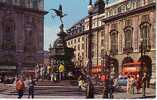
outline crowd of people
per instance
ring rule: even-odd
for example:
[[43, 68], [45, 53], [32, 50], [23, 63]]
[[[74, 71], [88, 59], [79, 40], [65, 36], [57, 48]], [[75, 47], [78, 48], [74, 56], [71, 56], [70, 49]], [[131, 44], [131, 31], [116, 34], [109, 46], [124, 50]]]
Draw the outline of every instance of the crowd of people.
[[[23, 97], [24, 92], [28, 91], [28, 98], [34, 98], [34, 87], [37, 81], [46, 79], [47, 80], [54, 81], [52, 82], [57, 82], [59, 80], [65, 80], [66, 76], [65, 78], [65, 69], [63, 64], [62, 63], [60, 64], [59, 65], [55, 67], [48, 65], [37, 65], [35, 69], [36, 69], [35, 72], [35, 77], [32, 75], [27, 76], [27, 77], [22, 74], [20, 74], [20, 75], [16, 77], [15, 81], [17, 93], [18, 93], [18, 97], [19, 99]], [[74, 77], [74, 73], [77, 73], [78, 75], [79, 72], [75, 70], [73, 71], [75, 72], [70, 72], [67, 74], [69, 78], [70, 79]]]
[[146, 73], [144, 73], [143, 77], [141, 77], [138, 75], [134, 76], [136, 75], [128, 75], [127, 84], [127, 93], [130, 94], [135, 94], [135, 88], [136, 90], [137, 95], [138, 94], [142, 87], [142, 92], [143, 96], [145, 96], [145, 92], [147, 79]]
[[46, 79], [56, 82], [58, 80], [64, 80], [65, 78], [65, 69], [64, 64], [60, 63], [62, 64], [58, 64], [58, 66], [44, 65], [38, 65], [36, 66], [35, 75], [37, 80], [40, 79]]
[[[61, 63], [57, 65], [59, 66], [54, 66], [54, 67], [50, 65], [37, 65], [35, 69], [35, 77], [31, 76], [30, 76], [27, 78], [24, 76], [23, 75], [17, 76], [15, 80], [16, 84], [16, 89], [18, 93], [18, 98], [22, 98], [23, 94], [25, 90], [28, 90], [28, 98], [34, 98], [34, 86], [36, 82], [40, 79], [42, 79], [40, 80], [47, 79], [56, 82], [59, 80], [64, 80], [66, 78], [65, 75], [66, 74], [70, 79], [74, 77], [77, 77], [78, 81], [78, 84], [79, 88], [83, 90], [83, 91], [87, 91], [88, 82], [87, 79], [87, 74], [86, 70], [82, 70], [74, 69], [74, 71], [73, 72], [65, 73], [65, 69], [64, 64]], [[145, 96], [146, 87], [147, 79], [147, 75], [145, 72], [142, 77], [140, 75], [136, 75], [128, 74], [127, 77], [127, 86], [126, 90], [128, 94], [133, 94], [131, 95], [138, 93], [136, 94], [140, 93], [142, 87], [142, 95]], [[109, 80], [108, 89], [109, 97], [113, 98], [113, 95], [114, 87], [116, 87], [117, 83], [117, 78], [112, 78], [112, 80]], [[1, 78], [2, 82], [4, 80], [3, 77]], [[97, 80], [96, 84], [98, 82], [98, 78]], [[99, 78], [97, 74], [96, 76]], [[111, 79], [110, 77], [109, 79]]]
[[[131, 94], [132, 95], [142, 93], [142, 96], [145, 97], [146, 88], [147, 82], [147, 74], [145, 73], [144, 72], [143, 76], [137, 75], [139, 74], [135, 75], [127, 75], [126, 82], [127, 80], [126, 92], [127, 94]], [[113, 98], [113, 93], [118, 85], [118, 78], [109, 78], [107, 82], [107, 80], [103, 81], [106, 82], [106, 86], [108, 93], [108, 97]], [[78, 79], [78, 84], [79, 88], [83, 91], [86, 91], [87, 89], [87, 85], [88, 85], [85, 78], [82, 76], [81, 75]]]

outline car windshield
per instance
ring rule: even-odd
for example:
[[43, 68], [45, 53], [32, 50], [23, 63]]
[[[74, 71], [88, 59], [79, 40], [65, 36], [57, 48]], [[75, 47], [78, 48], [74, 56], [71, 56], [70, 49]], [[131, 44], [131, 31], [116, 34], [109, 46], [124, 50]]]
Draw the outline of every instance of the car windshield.
[[125, 80], [128, 78], [126, 77], [121, 77], [118, 79], [123, 80], [124, 79]]

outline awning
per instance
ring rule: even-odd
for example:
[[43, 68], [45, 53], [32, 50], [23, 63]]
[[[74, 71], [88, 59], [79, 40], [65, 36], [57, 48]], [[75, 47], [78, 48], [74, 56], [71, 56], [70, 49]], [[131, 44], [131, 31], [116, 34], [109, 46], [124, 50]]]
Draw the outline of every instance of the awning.
[[2, 66], [1, 64], [0, 69], [1, 70], [5, 70], [3, 69], [7, 70], [5, 69], [12, 70], [12, 69], [15, 70], [16, 68], [16, 66], [8, 66], [6, 65]]
[[[141, 64], [141, 62], [139, 61], [135, 61], [133, 62], [124, 64], [123, 67], [128, 66], [126, 67], [131, 66], [140, 66]], [[145, 65], [144, 61], [143, 63], [142, 61], [143, 65]]]

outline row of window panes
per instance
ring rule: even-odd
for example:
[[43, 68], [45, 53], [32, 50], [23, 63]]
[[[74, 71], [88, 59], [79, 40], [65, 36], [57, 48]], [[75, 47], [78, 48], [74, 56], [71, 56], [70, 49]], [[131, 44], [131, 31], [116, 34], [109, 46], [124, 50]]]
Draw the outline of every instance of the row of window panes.
[[83, 51], [81, 56], [80, 54], [82, 53], [78, 53], [78, 59], [81, 60], [84, 58], [84, 54]]
[[1, 0], [0, 2], [2, 2], [15, 5], [24, 6], [30, 8], [38, 8], [38, 1], [36, 0]]
[[[73, 44], [73, 40], [69, 41], [68, 40], [68, 45]], [[82, 40], [83, 41], [84, 41], [84, 37], [81, 38]], [[74, 39], [74, 43], [76, 43], [76, 39]], [[79, 39], [78, 37], [78, 42], [80, 42], [80, 38]]]
[[[126, 31], [125, 36], [126, 34], [125, 39], [125, 48], [131, 48], [132, 46], [132, 32], [130, 31]], [[142, 36], [143, 40], [145, 43], [144, 44], [148, 46], [149, 44], [149, 36], [148, 38], [149, 31], [147, 30], [150, 30], [149, 27], [143, 27], [141, 31], [143, 35]], [[114, 33], [116, 34], [112, 34], [111, 37], [111, 48], [112, 50], [116, 50], [117, 49], [118, 51], [118, 43], [117, 45], [118, 41], [118, 37], [117, 39], [118, 33]]]
[[[74, 46], [74, 49], [80, 50], [80, 46], [80, 45], [79, 43], [76, 49], [76, 46]], [[83, 47], [81, 49], [85, 49], [84, 48], [85, 45], [83, 43], [81, 47]]]
[[82, 33], [84, 30], [84, 26], [76, 28], [72, 28], [69, 33], [72, 34]]
[[[144, 5], [144, 0], [137, 0], [133, 1], [129, 1], [128, 3], [125, 4], [127, 5], [122, 5], [119, 7], [114, 9], [113, 7], [113, 10], [110, 10], [106, 12], [107, 17], [115, 15], [119, 13], [122, 13], [126, 11], [127, 10], [134, 9], [141, 6], [145, 5], [146, 3]], [[153, 2], [153, 0], [150, 0], [149, 3]]]

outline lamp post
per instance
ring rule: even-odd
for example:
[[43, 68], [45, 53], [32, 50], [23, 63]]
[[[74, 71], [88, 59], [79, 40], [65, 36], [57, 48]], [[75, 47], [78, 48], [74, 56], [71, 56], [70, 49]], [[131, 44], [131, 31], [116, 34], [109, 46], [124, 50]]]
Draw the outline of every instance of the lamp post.
[[88, 41], [88, 67], [87, 65], [88, 69], [88, 76], [90, 77], [87, 77], [88, 84], [86, 94], [86, 98], [94, 98], [94, 87], [90, 78], [91, 78], [91, 74], [92, 60], [92, 19], [93, 9], [92, 0], [90, 0], [89, 3], [88, 7], [89, 21], [89, 26]]
[[88, 74], [91, 75], [91, 73], [90, 69], [92, 66], [92, 17], [93, 9], [92, 0], [90, 0], [89, 3], [88, 7], [89, 21], [89, 27], [88, 40]]
[[142, 78], [142, 96], [145, 97], [146, 86], [147, 80], [147, 74], [148, 73], [144, 72], [144, 61], [143, 63], [144, 58], [145, 57], [143, 57], [145, 53], [144, 42], [142, 38], [140, 40], [141, 46], [140, 44], [141, 58], [141, 71], [140, 75]]
[[[108, 77], [109, 73], [110, 57], [107, 53], [109, 52], [106, 52], [104, 57], [105, 59], [105, 67], [103, 71], [106, 77]], [[109, 83], [108, 79], [108, 78], [104, 80], [104, 85], [103, 94], [102, 98], [108, 98], [108, 81]]]
[[144, 68], [143, 69], [144, 65], [143, 62], [143, 58], [145, 51], [144, 53], [143, 43], [143, 39], [141, 37], [140, 42], [141, 43], [140, 46], [141, 60], [141, 71], [140, 75], [142, 78], [143, 74]]

